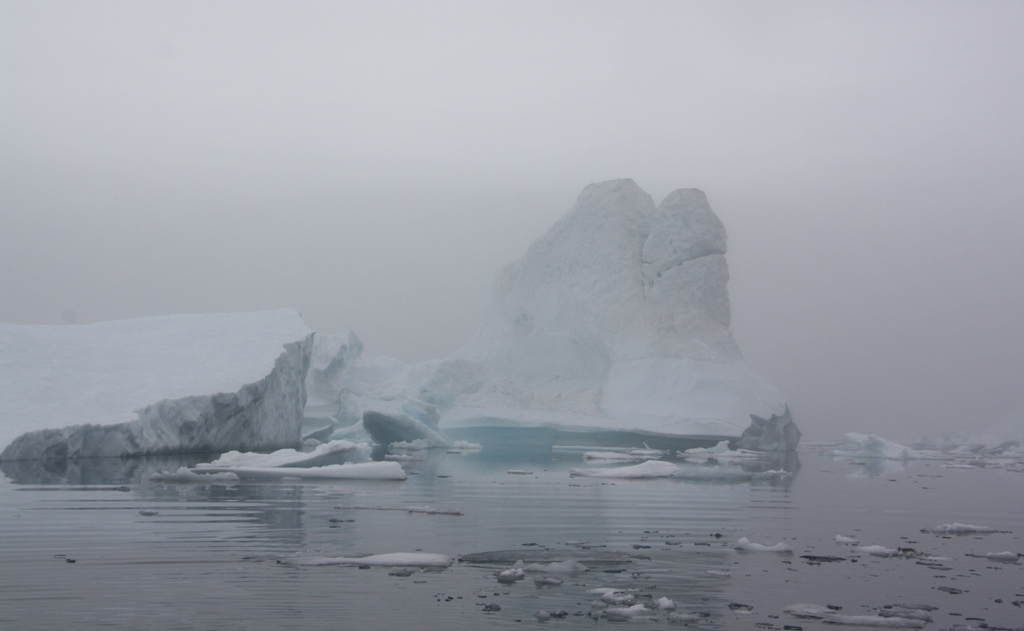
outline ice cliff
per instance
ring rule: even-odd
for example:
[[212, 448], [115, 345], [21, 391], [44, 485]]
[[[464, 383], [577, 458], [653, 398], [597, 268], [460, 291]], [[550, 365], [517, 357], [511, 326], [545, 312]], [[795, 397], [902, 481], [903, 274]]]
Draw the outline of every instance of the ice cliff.
[[699, 189], [678, 189], [658, 205], [630, 179], [588, 185], [570, 211], [529, 247], [524, 257], [498, 271], [482, 329], [474, 340], [448, 359], [411, 366], [383, 358], [360, 357], [351, 363], [344, 381], [364, 410], [391, 407], [407, 398], [437, 407], [441, 428], [450, 435], [497, 428], [532, 428], [565, 432], [645, 435], [652, 440], [658, 437], [741, 438], [747, 449], [792, 450], [800, 438], [779, 389], [746, 365], [731, 333], [725, 229]]
[[302, 413], [306, 401], [305, 380], [310, 361], [313, 335], [295, 310], [252, 313], [165, 316], [66, 326], [0, 325], [0, 460], [149, 455], [153, 454], [267, 450], [300, 446]]

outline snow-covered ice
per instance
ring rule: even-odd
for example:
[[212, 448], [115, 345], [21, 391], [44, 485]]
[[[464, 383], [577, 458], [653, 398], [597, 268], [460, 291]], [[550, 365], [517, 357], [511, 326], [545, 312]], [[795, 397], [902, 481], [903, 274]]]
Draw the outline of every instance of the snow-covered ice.
[[322, 466], [326, 464], [340, 464], [344, 462], [355, 462], [368, 460], [370, 453], [370, 445], [344, 440], [335, 440], [317, 446], [308, 453], [287, 448], [267, 454], [255, 452], [246, 452], [232, 451], [225, 453], [210, 463], [198, 464], [197, 468], [208, 467], [307, 467]]
[[53, 326], [0, 324], [0, 459], [111, 457], [176, 453], [224, 452], [231, 449], [262, 450], [298, 446], [301, 442], [301, 423], [306, 397], [304, 384], [314, 335], [294, 309], [269, 312], [163, 316], [76, 325]]
[[637, 479], [670, 477], [679, 471], [679, 467], [671, 463], [653, 460], [649, 460], [641, 464], [611, 468], [590, 468], [586, 469], [580, 468], [574, 468], [570, 470], [570, 476], [625, 479]]

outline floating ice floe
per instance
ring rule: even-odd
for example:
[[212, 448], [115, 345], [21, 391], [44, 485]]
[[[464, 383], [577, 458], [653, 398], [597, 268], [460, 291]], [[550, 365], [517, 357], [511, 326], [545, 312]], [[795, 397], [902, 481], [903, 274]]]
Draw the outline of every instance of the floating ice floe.
[[976, 534], [989, 534], [997, 532], [994, 528], [979, 526], [969, 524], [955, 523], [950, 524], [944, 524], [928, 529], [922, 529], [922, 532], [928, 532], [936, 534], [953, 534], [957, 535]]
[[368, 462], [366, 463], [351, 463], [308, 468], [298, 467], [220, 467], [207, 466], [191, 470], [196, 473], [229, 472], [237, 474], [240, 478], [265, 479], [279, 479], [285, 477], [291, 477], [301, 479], [353, 479], [398, 481], [407, 479], [407, 475], [397, 462]]
[[161, 316], [77, 325], [50, 326], [0, 324], [0, 460], [138, 456], [174, 453], [218, 453], [233, 449], [262, 450], [300, 446], [305, 391], [303, 386], [314, 336], [295, 310], [247, 313]]
[[556, 577], [546, 576], [534, 578], [534, 583], [539, 587], [553, 587], [558, 586], [563, 584], [564, 580]]
[[659, 609], [668, 611], [671, 610], [675, 610], [676, 608], [674, 601], [666, 597], [660, 597], [656, 602]]
[[397, 567], [424, 567], [441, 568], [450, 566], [455, 561], [452, 557], [441, 554], [414, 552], [405, 552], [401, 553], [389, 553], [359, 557], [336, 557], [295, 555], [279, 560], [283, 564], [303, 566], [320, 566], [343, 565]]
[[317, 445], [312, 451], [304, 452], [289, 448], [283, 449], [267, 454], [252, 452], [229, 451], [210, 463], [198, 464], [195, 468], [216, 467], [312, 467], [333, 464], [341, 464], [347, 461], [364, 461], [368, 459], [370, 448], [366, 443], [356, 443], [346, 440], [336, 440]]
[[1004, 552], [992, 553], [987, 553], [980, 555], [967, 555], [970, 556], [975, 556], [989, 560], [1007, 563], [1017, 563], [1022, 556], [1021, 554], [1008, 551], [1002, 551]]
[[481, 444], [474, 442], [463, 440], [455, 440], [451, 445], [451, 449], [456, 450], [467, 450], [471, 451], [480, 450], [484, 447]]
[[840, 544], [849, 545], [859, 545], [860, 541], [855, 538], [837, 534], [835, 537], [835, 542]]
[[584, 469], [576, 468], [570, 469], [570, 476], [624, 479], [638, 479], [671, 477], [679, 471], [679, 467], [667, 462], [651, 460], [640, 464], [608, 469]]
[[691, 460], [736, 460], [757, 459], [764, 455], [760, 452], [743, 449], [730, 449], [728, 440], [723, 440], [713, 447], [709, 448], [694, 448], [685, 450], [681, 455], [685, 458]]
[[744, 537], [737, 541], [733, 548], [740, 551], [763, 552], [770, 552], [786, 554], [793, 554], [793, 548], [787, 544], [781, 542], [773, 545], [768, 545], [751, 542], [748, 538]]
[[927, 621], [916, 618], [908, 618], [895, 615], [890, 617], [874, 615], [850, 615], [840, 614], [824, 605], [798, 603], [786, 606], [784, 611], [799, 618], [816, 619], [827, 623], [841, 625], [892, 628], [909, 628], [914, 629], [924, 627]]
[[196, 484], [235, 484], [239, 482], [239, 476], [232, 472], [204, 473], [194, 473], [186, 467], [180, 467], [177, 471], [173, 472], [161, 471], [152, 474], [149, 479], [153, 481], [160, 482]]
[[612, 451], [585, 451], [582, 455], [583, 460], [631, 461], [646, 460], [656, 460], [664, 457], [665, 451], [657, 449], [628, 449], [630, 450]]

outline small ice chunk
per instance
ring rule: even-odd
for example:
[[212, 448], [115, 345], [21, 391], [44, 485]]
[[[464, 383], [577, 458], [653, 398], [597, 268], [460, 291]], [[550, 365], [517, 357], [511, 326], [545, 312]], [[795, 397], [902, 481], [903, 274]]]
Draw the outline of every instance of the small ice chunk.
[[657, 602], [658, 608], [666, 611], [670, 610], [674, 610], [676, 607], [674, 601], [666, 597], [660, 597]]
[[511, 469], [507, 471], [507, 474], [512, 475], [530, 475], [534, 472], [530, 470], [521, 469]]
[[645, 605], [639, 603], [628, 607], [611, 607], [604, 609], [601, 615], [606, 618], [612, 621], [627, 621], [636, 619], [640, 617], [650, 617], [651, 611], [646, 608]]
[[482, 445], [478, 443], [462, 440], [458, 440], [452, 443], [451, 448], [457, 450], [482, 450]]
[[518, 561], [514, 567], [501, 571], [497, 576], [498, 582], [504, 584], [512, 584], [525, 578], [525, 572], [522, 566], [522, 561]]
[[866, 545], [864, 546], [859, 546], [855, 548], [856, 551], [875, 556], [887, 558], [899, 554], [899, 549], [891, 548], [879, 545]]
[[748, 538], [744, 537], [737, 541], [734, 547], [736, 550], [745, 551], [772, 552], [786, 554], [793, 554], [793, 549], [790, 545], [781, 542], [773, 545], [768, 545], [751, 542]]
[[194, 473], [186, 467], [180, 467], [177, 471], [173, 472], [163, 471], [156, 472], [151, 475], [149, 479], [156, 482], [179, 483], [192, 484], [190, 483], [207, 484], [220, 484], [229, 485], [238, 483], [239, 479], [238, 475], [232, 472], [206, 473]]
[[679, 471], [679, 467], [667, 462], [649, 460], [640, 464], [609, 469], [570, 469], [570, 476], [627, 479], [638, 479], [670, 477]]
[[635, 594], [626, 591], [618, 590], [612, 590], [604, 592], [600, 597], [600, 600], [605, 603], [611, 605], [632, 605], [636, 600]]
[[1008, 551], [1002, 551], [1004, 552], [992, 553], [987, 553], [983, 555], [983, 558], [990, 560], [1008, 563], [1015, 563], [1019, 560], [1021, 555], [1019, 553], [1015, 553]]
[[563, 584], [564, 581], [560, 578], [548, 576], [541, 577], [537, 577], [533, 580], [538, 587], [557, 586]]
[[851, 545], [859, 545], [860, 541], [855, 538], [837, 534], [835, 537], [835, 542], [840, 544]]

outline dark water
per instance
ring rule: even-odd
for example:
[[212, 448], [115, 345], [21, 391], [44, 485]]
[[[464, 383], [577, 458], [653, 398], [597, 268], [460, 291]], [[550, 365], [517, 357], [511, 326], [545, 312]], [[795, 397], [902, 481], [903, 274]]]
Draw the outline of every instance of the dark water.
[[[1005, 564], [968, 555], [1024, 550], [1024, 473], [998, 468], [953, 469], [938, 461], [873, 467], [829, 459], [806, 447], [800, 454], [797, 475], [782, 481], [717, 483], [664, 480], [632, 481], [569, 477], [568, 468], [584, 466], [576, 452], [433, 454], [427, 461], [404, 465], [412, 475], [406, 482], [241, 483], [233, 486], [180, 485], [148, 482], [150, 472], [190, 464], [202, 458], [101, 462], [47, 470], [37, 464], [5, 463], [0, 481], [0, 629], [211, 629], [588, 628], [611, 625], [679, 628], [658, 611], [654, 620], [617, 623], [592, 617], [593, 587], [636, 588], [642, 602], [670, 597], [679, 611], [707, 614], [692, 627], [722, 629], [836, 628], [816, 621], [798, 619], [782, 611], [787, 604], [803, 602], [841, 606], [844, 614], [870, 614], [887, 605], [905, 603], [933, 605], [931, 630], [963, 626], [1024, 627], [1024, 562]], [[337, 556], [419, 551], [457, 555], [504, 549], [541, 549], [622, 551], [643, 557], [621, 566], [602, 566], [564, 579], [560, 586], [539, 588], [530, 577], [511, 585], [498, 584], [495, 573], [509, 566], [456, 563], [446, 569], [394, 576], [388, 568], [295, 567], [275, 561], [300, 552]], [[922, 566], [919, 558], [880, 558], [856, 553], [834, 541], [836, 534], [855, 536], [863, 543], [908, 548], [947, 559]], [[946, 537], [919, 532], [923, 528], [954, 522], [988, 526], [1006, 533]], [[369, 504], [389, 507], [426, 505], [463, 511], [461, 516], [334, 508]], [[789, 542], [795, 555], [739, 552], [731, 547], [743, 536], [760, 543]], [[538, 622], [535, 611], [568, 611], [566, 618]], [[800, 555], [839, 556], [845, 560], [815, 564]], [[531, 475], [512, 475], [511, 469], [528, 469]], [[499, 605], [501, 611], [485, 612], [484, 605]]]

